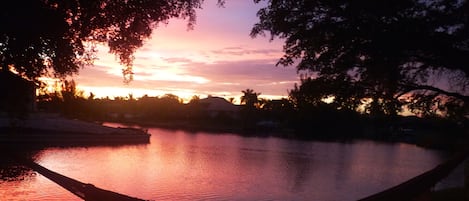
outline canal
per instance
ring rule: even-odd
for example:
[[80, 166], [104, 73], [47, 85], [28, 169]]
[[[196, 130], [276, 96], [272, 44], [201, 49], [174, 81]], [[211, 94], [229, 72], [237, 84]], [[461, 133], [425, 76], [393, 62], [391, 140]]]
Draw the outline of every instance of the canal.
[[[391, 187], [434, 167], [445, 159], [445, 154], [434, 150], [430, 150], [403, 143], [384, 143], [362, 140], [346, 142], [317, 142], [290, 140], [271, 137], [244, 137], [227, 133], [206, 133], [202, 132], [192, 133], [186, 131], [152, 128], [148, 130], [152, 134], [150, 144], [109, 147], [57, 147], [40, 150], [34, 156], [36, 162], [47, 168], [72, 178], [109, 190], [149, 200], [325, 200], [329, 201], [340, 200], [355, 200]], [[0, 194], [3, 200], [80, 200], [72, 194], [39, 174], [27, 174], [20, 179], [6, 180], [0, 181]]]

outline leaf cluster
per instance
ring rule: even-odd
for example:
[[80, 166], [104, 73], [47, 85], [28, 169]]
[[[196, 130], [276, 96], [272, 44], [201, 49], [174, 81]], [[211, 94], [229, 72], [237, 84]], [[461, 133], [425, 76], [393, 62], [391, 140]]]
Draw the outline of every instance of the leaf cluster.
[[[108, 45], [110, 53], [115, 54], [123, 65], [123, 75], [131, 79], [132, 71], [133, 53], [143, 45], [144, 40], [150, 37], [153, 29], [157, 27], [159, 23], [168, 23], [168, 19], [175, 18], [188, 19], [188, 27], [192, 28], [196, 20], [196, 9], [201, 8], [202, 0], [166, 0], [162, 1], [146, 0], [20, 0], [16, 1], [1, 1], [0, 6], [0, 70], [13, 70], [30, 79], [35, 79], [41, 76], [47, 76], [64, 77], [78, 72], [80, 68], [92, 63], [96, 58], [96, 44]], [[223, 4], [223, 0], [219, 0], [219, 4]]]
[[[276, 65], [296, 65], [298, 71], [306, 71], [314, 75], [311, 79], [318, 79], [315, 83], [303, 82], [308, 84], [329, 83], [333, 86], [348, 85], [340, 88], [353, 88], [352, 93], [348, 90], [340, 90], [330, 93], [330, 87], [317, 87], [316, 96], [329, 95], [340, 97], [347, 96], [352, 99], [369, 99], [377, 105], [376, 109], [386, 113], [396, 113], [400, 108], [399, 103], [402, 96], [420, 92], [423, 87], [426, 91], [437, 88], [443, 95], [467, 100], [467, 81], [469, 77], [469, 10], [469, 2], [465, 0], [434, 0], [424, 1], [414, 0], [392, 1], [379, 1], [363, 0], [353, 1], [337, 0], [329, 1], [323, 0], [311, 1], [307, 0], [293, 1], [284, 1], [268, 0], [268, 6], [258, 11], [259, 22], [252, 28], [251, 37], [270, 34], [272, 40], [276, 37], [285, 39], [284, 54]], [[439, 79], [449, 79], [456, 93], [452, 93], [447, 87], [432, 84]]]

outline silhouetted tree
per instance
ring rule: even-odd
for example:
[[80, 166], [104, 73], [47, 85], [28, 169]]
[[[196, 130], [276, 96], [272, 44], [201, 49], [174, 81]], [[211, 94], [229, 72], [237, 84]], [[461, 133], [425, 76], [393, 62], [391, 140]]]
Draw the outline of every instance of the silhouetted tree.
[[169, 103], [167, 104], [172, 104], [176, 105], [177, 104], [181, 104], [183, 102], [181, 98], [180, 99], [177, 95], [171, 94], [167, 94], [163, 95], [160, 99], [163, 101]]
[[[131, 78], [131, 69], [134, 51], [143, 45], [143, 41], [151, 35], [153, 29], [157, 27], [159, 23], [167, 23], [170, 18], [179, 18], [188, 19], [188, 27], [192, 28], [196, 18], [195, 9], [200, 8], [203, 0], [163, 0], [159, 1], [147, 0], [131, 0], [125, 1], [113, 0], [19, 0], [17, 1], [1, 1], [0, 6], [0, 70], [8, 70], [13, 69], [23, 76], [32, 79], [45, 75], [63, 77], [77, 72], [80, 68], [92, 62], [95, 58], [96, 47], [98, 43], [108, 45], [110, 53], [116, 54], [124, 67], [123, 72], [127, 80]], [[223, 0], [217, 2], [222, 5]]]
[[200, 97], [198, 95], [194, 95], [190, 98], [192, 99], [188, 102], [191, 103], [195, 104], [198, 103], [200, 101]]
[[131, 101], [135, 101], [135, 99], [132, 93], [129, 93], [128, 96], [128, 100]]
[[[467, 114], [469, 97], [466, 90], [469, 84], [469, 2], [465, 0], [435, 0], [373, 1], [369, 0], [349, 1], [341, 0], [337, 1], [319, 0], [279, 1], [267, 0], [268, 6], [258, 11], [259, 22], [252, 29], [251, 36], [265, 35], [265, 32], [270, 33], [272, 39], [276, 37], [285, 39], [284, 54], [277, 64], [287, 66], [295, 64], [299, 71], [309, 71], [310, 79], [302, 84], [320, 83], [324, 88], [318, 87], [313, 91], [316, 101], [326, 95], [331, 95], [347, 101], [341, 103], [353, 104], [345, 107], [355, 107], [356, 101], [366, 99], [367, 110], [374, 114], [397, 114], [403, 104], [416, 109], [425, 110], [436, 106], [437, 110], [465, 109]], [[352, 88], [351, 94], [341, 89], [335, 92], [325, 83], [329, 83], [335, 87]], [[451, 87], [436, 84], [441, 79], [449, 79]], [[256, 4], [263, 0], [255, 0]]]
[[62, 86], [61, 95], [64, 101], [72, 100], [78, 98], [78, 97], [83, 98], [83, 91], [77, 90], [75, 81], [73, 79], [71, 80], [64, 80]]
[[301, 84], [299, 85], [295, 84], [294, 88], [289, 93], [289, 97], [292, 101], [296, 108], [300, 108], [312, 106], [318, 106], [324, 103], [328, 99], [332, 97], [333, 101], [330, 105], [340, 110], [350, 110], [357, 111], [362, 104], [360, 93], [357, 88], [353, 83], [350, 83], [346, 80], [339, 81], [337, 80], [330, 80], [324, 77], [313, 79], [310, 77], [305, 78], [301, 78]]
[[62, 112], [66, 115], [73, 116], [82, 115], [84, 104], [85, 99], [83, 95], [83, 91], [77, 90], [75, 81], [73, 79], [71, 80], [64, 80], [62, 84], [62, 88], [60, 92], [61, 100], [62, 100], [61, 107]]
[[200, 98], [198, 95], [194, 95], [189, 102], [186, 107], [187, 112], [186, 115], [187, 119], [191, 121], [196, 121], [207, 120], [204, 115], [207, 112], [203, 112], [203, 107], [204, 105], [200, 102]]
[[246, 107], [253, 108], [255, 107], [255, 104], [259, 102], [258, 95], [259, 97], [260, 93], [255, 93], [253, 89], [247, 89], [242, 91], [243, 94], [240, 99], [242, 104], [244, 104]]
[[242, 91], [243, 94], [240, 98], [242, 104], [244, 104], [244, 105], [241, 110], [241, 116], [243, 124], [244, 129], [248, 131], [252, 131], [253, 130], [258, 118], [257, 115], [257, 111], [255, 106], [259, 101], [258, 97], [261, 93], [257, 93], [252, 89], [247, 89]]
[[275, 122], [282, 123], [282, 126], [287, 127], [291, 126], [290, 125], [291, 121], [293, 121], [293, 116], [295, 112], [293, 102], [288, 99], [282, 98], [284, 99], [275, 100], [271, 100], [263, 99], [264, 101], [261, 108], [260, 109], [262, 113], [262, 119], [265, 120], [270, 120]]
[[91, 92], [90, 91], [88, 98], [88, 100], [94, 100], [95, 96], [95, 94]]

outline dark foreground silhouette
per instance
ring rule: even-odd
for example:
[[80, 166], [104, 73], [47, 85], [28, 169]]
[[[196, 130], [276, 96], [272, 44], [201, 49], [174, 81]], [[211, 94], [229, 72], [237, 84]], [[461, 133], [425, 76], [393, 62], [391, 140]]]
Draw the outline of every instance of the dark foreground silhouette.
[[441, 180], [446, 177], [461, 163], [466, 159], [469, 154], [469, 149], [465, 149], [465, 150], [457, 153], [451, 158], [432, 169], [405, 182], [381, 192], [378, 193], [359, 200], [360, 201], [393, 201], [397, 200], [406, 201], [410, 201], [427, 200], [430, 193], [432, 187]]
[[81, 182], [77, 180], [73, 179], [52, 171], [30, 160], [22, 160], [23, 164], [51, 180], [72, 193], [77, 196], [86, 201], [101, 201], [105, 200], [120, 201], [143, 201], [143, 199], [136, 198], [125, 195], [96, 187], [94, 185]]

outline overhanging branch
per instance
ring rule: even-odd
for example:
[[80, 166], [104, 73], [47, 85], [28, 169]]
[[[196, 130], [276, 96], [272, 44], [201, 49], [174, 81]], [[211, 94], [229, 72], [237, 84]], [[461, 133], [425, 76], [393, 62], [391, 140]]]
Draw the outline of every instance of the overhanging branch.
[[408, 91], [408, 92], [416, 90], [428, 90], [436, 92], [442, 94], [462, 100], [465, 103], [469, 103], [469, 96], [464, 95], [456, 92], [450, 92], [433, 86], [427, 85], [400, 85], [403, 87], [409, 90]]

